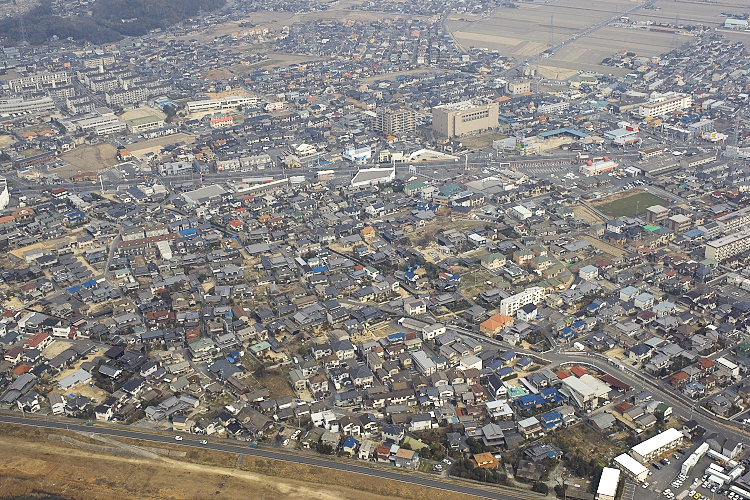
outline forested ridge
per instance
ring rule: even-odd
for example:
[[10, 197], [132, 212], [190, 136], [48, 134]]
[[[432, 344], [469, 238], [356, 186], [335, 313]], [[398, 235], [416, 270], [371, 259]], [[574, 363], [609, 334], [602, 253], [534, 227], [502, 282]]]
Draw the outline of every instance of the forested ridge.
[[64, 38], [71, 37], [79, 41], [88, 41], [94, 43], [106, 43], [118, 41], [125, 36], [141, 36], [153, 29], [166, 27], [178, 23], [199, 13], [218, 9], [225, 4], [225, 0], [97, 0], [89, 13], [63, 17], [53, 13], [49, 1], [45, 0], [41, 5], [24, 15], [22, 24], [17, 18], [8, 18], [0, 20], [0, 43], [17, 43], [23, 39], [21, 25], [24, 27], [26, 40], [33, 45], [39, 45], [55, 37]]

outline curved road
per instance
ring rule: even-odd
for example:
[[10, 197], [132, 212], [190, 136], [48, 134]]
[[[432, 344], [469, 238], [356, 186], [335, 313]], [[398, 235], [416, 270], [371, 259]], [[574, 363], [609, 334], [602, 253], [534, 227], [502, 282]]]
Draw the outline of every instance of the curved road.
[[175, 441], [174, 437], [149, 433], [133, 429], [105, 427], [90, 427], [83, 425], [39, 418], [20, 417], [4, 414], [0, 416], [0, 422], [53, 429], [68, 430], [111, 436], [129, 438], [144, 441], [167, 443], [171, 445], [195, 447], [289, 462], [359, 474], [433, 488], [460, 494], [500, 500], [531, 500], [541, 498], [530, 492], [522, 491], [517, 492], [507, 487], [484, 488], [452, 483], [431, 478], [418, 473], [409, 474], [349, 463], [333, 461], [320, 458], [258, 448], [242, 445], [210, 441], [205, 445], [200, 444], [199, 440], [185, 436], [182, 441]]

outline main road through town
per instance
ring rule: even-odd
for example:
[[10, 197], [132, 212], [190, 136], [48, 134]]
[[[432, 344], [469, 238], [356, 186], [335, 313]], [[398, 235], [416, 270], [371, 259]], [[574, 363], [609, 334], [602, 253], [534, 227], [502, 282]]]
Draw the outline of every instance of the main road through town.
[[90, 427], [85, 425], [40, 417], [17, 416], [6, 414], [0, 414], [0, 423], [18, 424], [51, 429], [69, 430], [88, 433], [95, 432], [100, 435], [129, 438], [138, 440], [165, 443], [175, 446], [193, 447], [246, 455], [359, 474], [421, 486], [438, 489], [464, 495], [503, 500], [529, 500], [541, 498], [533, 493], [505, 487], [492, 487], [484, 488], [449, 482], [431, 478], [421, 473], [405, 473], [347, 462], [343, 462], [303, 455], [260, 448], [254, 448], [247, 445], [237, 444], [228, 441], [212, 440], [203, 445], [197, 440], [185, 435], [181, 441], [176, 441], [174, 437], [141, 431], [135, 428], [101, 427]]

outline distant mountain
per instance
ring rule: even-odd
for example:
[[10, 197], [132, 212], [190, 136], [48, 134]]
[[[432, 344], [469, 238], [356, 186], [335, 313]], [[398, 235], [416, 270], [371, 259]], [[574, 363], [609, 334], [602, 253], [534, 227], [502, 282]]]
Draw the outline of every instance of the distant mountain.
[[167, 27], [196, 15], [202, 11], [210, 11], [218, 9], [225, 5], [226, 0], [96, 0], [89, 13], [66, 16], [55, 15], [47, 0], [44, 3], [23, 16], [23, 24], [16, 18], [8, 18], [0, 20], [0, 42], [7, 44], [22, 41], [21, 23], [24, 27], [26, 40], [33, 45], [42, 44], [55, 36], [100, 44], [118, 41], [125, 36], [138, 36], [143, 35], [154, 29]]

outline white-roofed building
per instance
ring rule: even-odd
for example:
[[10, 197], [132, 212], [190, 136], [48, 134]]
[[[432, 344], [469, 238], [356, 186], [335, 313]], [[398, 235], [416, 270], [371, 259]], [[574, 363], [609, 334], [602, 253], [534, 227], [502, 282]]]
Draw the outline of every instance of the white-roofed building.
[[222, 186], [215, 184], [206, 186], [190, 191], [183, 193], [182, 195], [186, 203], [193, 206], [206, 204], [213, 200], [219, 200], [227, 191]]
[[596, 500], [614, 500], [616, 495], [620, 477], [620, 470], [613, 468], [605, 467], [602, 471], [596, 494]]
[[647, 468], [628, 454], [623, 454], [614, 458], [615, 465], [629, 476], [639, 481], [645, 481], [650, 473]]
[[372, 186], [393, 181], [395, 178], [395, 168], [369, 168], [365, 169], [359, 170], [352, 180], [350, 185], [353, 187], [361, 187]]
[[580, 409], [591, 410], [596, 408], [608, 401], [608, 395], [611, 389], [609, 385], [589, 374], [584, 374], [581, 378], [569, 377], [562, 380], [563, 385], [561, 389], [561, 392], [575, 402]]
[[669, 450], [681, 445], [685, 437], [682, 432], [674, 428], [670, 428], [635, 446], [631, 450], [631, 455], [638, 460], [645, 463], [650, 461]]

